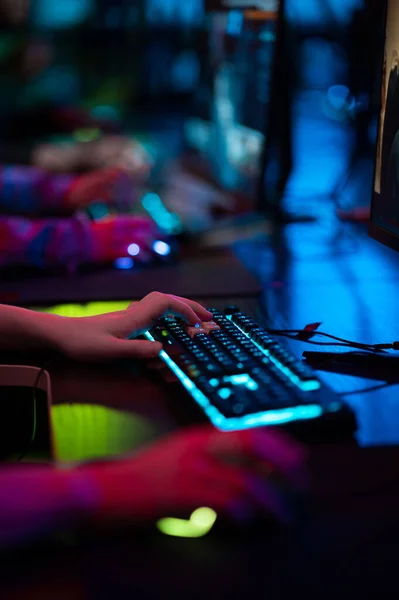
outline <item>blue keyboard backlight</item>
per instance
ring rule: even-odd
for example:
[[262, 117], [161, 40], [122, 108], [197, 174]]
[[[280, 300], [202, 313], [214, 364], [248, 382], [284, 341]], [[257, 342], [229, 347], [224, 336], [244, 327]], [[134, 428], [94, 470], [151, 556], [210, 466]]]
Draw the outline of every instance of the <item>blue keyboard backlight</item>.
[[[205, 395], [195, 384], [180, 368], [172, 358], [162, 349], [159, 356], [176, 376], [191, 396], [204, 411], [214, 426], [223, 431], [231, 431], [247, 429], [263, 426], [283, 424], [300, 420], [315, 419], [322, 415], [323, 412], [321, 406], [312, 404], [303, 406], [284, 409], [266, 411], [241, 417], [226, 418], [215, 406], [213, 406]], [[150, 332], [146, 332], [144, 335], [149, 341], [156, 341]], [[246, 383], [251, 380], [248, 375], [242, 375], [238, 376], [246, 379], [242, 383]]]
[[[316, 379], [308, 381], [301, 381], [289, 368], [284, 365], [279, 361], [271, 354], [256, 342], [242, 329], [236, 324], [235, 325], [236, 327], [264, 354], [267, 359], [271, 361], [279, 370], [283, 372], [286, 377], [295, 385], [300, 389], [305, 392], [309, 392], [318, 390], [321, 386], [320, 382]], [[231, 316], [227, 316], [228, 319], [232, 321]]]

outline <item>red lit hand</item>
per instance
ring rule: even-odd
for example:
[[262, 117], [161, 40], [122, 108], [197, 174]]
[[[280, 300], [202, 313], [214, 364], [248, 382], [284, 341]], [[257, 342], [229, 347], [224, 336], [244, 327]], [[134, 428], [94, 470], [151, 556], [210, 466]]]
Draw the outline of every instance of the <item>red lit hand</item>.
[[167, 516], [187, 518], [197, 507], [210, 507], [219, 514], [234, 519], [244, 520], [262, 514], [289, 523], [293, 516], [290, 494], [294, 496], [303, 491], [306, 483], [305, 458], [304, 450], [291, 440], [270, 429], [259, 429], [230, 433], [222, 433], [209, 426], [180, 433], [162, 441], [133, 458], [106, 465], [97, 465], [84, 468], [80, 474], [82, 487], [95, 488], [99, 500], [94, 514], [99, 523], [107, 520], [121, 522], [152, 520]]
[[112, 262], [121, 257], [125, 257], [132, 256], [135, 262], [142, 263], [148, 262], [154, 258], [153, 246], [155, 241], [162, 240], [162, 236], [157, 226], [149, 217], [143, 216], [124, 215], [122, 216], [113, 216], [97, 222], [93, 222], [91, 226], [92, 243], [92, 260], [97, 263], [107, 263]]
[[9, 467], [0, 470], [0, 547], [9, 548], [11, 544], [29, 538], [42, 536], [54, 530], [79, 524], [101, 527], [105, 525], [154, 524], [159, 518], [168, 517], [188, 518], [195, 509], [202, 507], [212, 508], [219, 516], [243, 522], [262, 515], [288, 524], [295, 515], [295, 503], [290, 501], [305, 490], [307, 477], [305, 465], [306, 457], [304, 450], [290, 439], [271, 429], [260, 429], [229, 433], [221, 433], [209, 426], [184, 431], [163, 440], [134, 457], [101, 464], [91, 464], [69, 469], [60, 469], [47, 466]]

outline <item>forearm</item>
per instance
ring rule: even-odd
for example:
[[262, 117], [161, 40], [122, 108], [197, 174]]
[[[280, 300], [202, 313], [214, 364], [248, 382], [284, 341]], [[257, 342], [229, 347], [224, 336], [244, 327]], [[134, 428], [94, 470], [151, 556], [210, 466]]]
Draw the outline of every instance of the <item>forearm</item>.
[[58, 349], [57, 336], [57, 324], [62, 317], [28, 310], [12, 306], [0, 305], [0, 351], [39, 349]]
[[62, 469], [51, 466], [29, 466], [9, 467], [0, 471], [0, 549], [45, 536], [54, 532], [75, 529], [105, 529], [153, 520], [154, 512], [154, 501], [149, 487], [126, 468], [123, 461], [119, 463], [93, 464], [67, 469]]
[[17, 467], [6, 467], [0, 471], [0, 549], [9, 547], [38, 537], [42, 537], [56, 530], [70, 527], [78, 521], [79, 510], [75, 500], [75, 496], [71, 487], [68, 472], [51, 467], [31, 467], [19, 466]]

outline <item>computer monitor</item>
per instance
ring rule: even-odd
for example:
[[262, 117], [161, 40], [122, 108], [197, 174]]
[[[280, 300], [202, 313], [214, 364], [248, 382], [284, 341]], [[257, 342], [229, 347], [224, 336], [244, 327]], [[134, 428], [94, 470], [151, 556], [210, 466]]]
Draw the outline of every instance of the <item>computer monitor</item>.
[[262, 192], [262, 176], [264, 161], [266, 136], [275, 70], [276, 46], [279, 29], [279, 2], [275, 0], [249, 5], [248, 1], [213, 1], [205, 2], [205, 18], [198, 37], [199, 43], [197, 47], [198, 85], [187, 106], [181, 122], [181, 138], [174, 137], [175, 146], [169, 143], [165, 153], [160, 143], [158, 168], [159, 180], [144, 200], [163, 201], [169, 209], [179, 214], [183, 205], [198, 205], [209, 202], [216, 207], [214, 223], [200, 222], [205, 212], [193, 210], [193, 220], [185, 225], [200, 231], [217, 224], [218, 218], [255, 213], [260, 207], [259, 197]]
[[386, 21], [384, 50], [382, 61], [381, 109], [377, 147], [373, 197], [369, 232], [371, 236], [387, 246], [399, 251], [399, 3], [395, 0], [388, 0], [386, 6]]

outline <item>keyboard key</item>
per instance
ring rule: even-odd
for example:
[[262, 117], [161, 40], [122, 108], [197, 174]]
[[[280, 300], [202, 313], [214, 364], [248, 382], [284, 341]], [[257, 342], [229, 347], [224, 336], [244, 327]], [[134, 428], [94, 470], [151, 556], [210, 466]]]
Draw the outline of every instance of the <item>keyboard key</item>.
[[210, 334], [212, 332], [220, 331], [220, 326], [218, 325], [213, 321], [209, 322], [204, 322], [202, 325], [202, 327], [206, 334]]
[[214, 360], [223, 368], [224, 372], [229, 374], [237, 371], [237, 363], [233, 359], [231, 353], [229, 353], [227, 348], [221, 345], [217, 344], [211, 339], [206, 335], [203, 334], [196, 337], [196, 341], [212, 358]]
[[189, 337], [192, 338], [200, 334], [204, 334], [206, 333], [204, 328], [188, 327], [186, 327], [186, 330]]
[[223, 312], [227, 315], [232, 315], [241, 312], [238, 306], [233, 305], [225, 308]]

